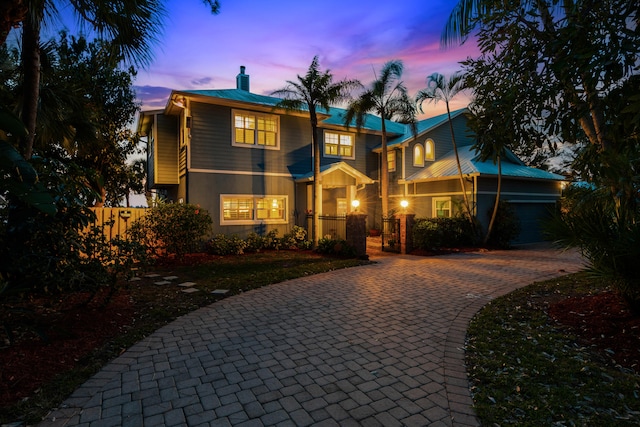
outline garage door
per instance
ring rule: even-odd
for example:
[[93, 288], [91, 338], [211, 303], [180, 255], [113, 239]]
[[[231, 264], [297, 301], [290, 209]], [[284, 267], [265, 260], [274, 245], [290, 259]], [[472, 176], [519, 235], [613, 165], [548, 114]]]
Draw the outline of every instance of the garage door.
[[520, 235], [511, 243], [516, 244], [532, 243], [545, 241], [542, 231], [542, 222], [550, 217], [556, 204], [552, 203], [520, 203], [512, 201], [511, 204], [520, 222]]

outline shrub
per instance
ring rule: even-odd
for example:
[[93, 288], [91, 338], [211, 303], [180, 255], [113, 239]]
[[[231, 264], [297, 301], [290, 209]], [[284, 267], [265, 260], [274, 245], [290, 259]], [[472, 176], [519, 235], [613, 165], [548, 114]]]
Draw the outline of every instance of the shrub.
[[[520, 223], [513, 207], [508, 202], [500, 201], [498, 207], [497, 213], [492, 232], [487, 242], [488, 246], [500, 248], [509, 248], [512, 240], [517, 237], [520, 232]], [[487, 214], [490, 219], [493, 209], [490, 209]]]
[[234, 235], [232, 236], [227, 236], [223, 234], [217, 234], [207, 241], [206, 246], [206, 251], [211, 254], [223, 256], [226, 255], [239, 255], [243, 254], [245, 249], [247, 246], [247, 242]]
[[607, 279], [627, 301], [635, 312], [640, 312], [640, 230], [640, 202], [625, 203], [611, 194], [610, 190], [603, 188], [573, 188], [566, 191], [562, 207], [551, 220], [546, 223], [545, 230], [547, 234], [556, 244], [567, 248], [572, 247], [579, 248], [583, 256], [588, 260], [590, 272], [595, 275]]
[[262, 236], [252, 231], [245, 240], [246, 246], [244, 250], [246, 252], [258, 252], [264, 249], [266, 244], [266, 239]]
[[351, 246], [344, 240], [340, 239], [333, 239], [325, 237], [319, 239], [318, 244], [316, 251], [321, 254], [334, 255], [347, 258], [356, 257], [356, 250]]
[[307, 231], [302, 227], [294, 225], [290, 233], [284, 235], [282, 239], [282, 246], [286, 248], [293, 249], [308, 249], [312, 247], [312, 242], [307, 240]]
[[426, 250], [433, 250], [445, 247], [448, 248], [472, 245], [476, 243], [475, 235], [471, 225], [468, 219], [461, 217], [456, 217], [452, 218], [424, 218], [416, 219], [413, 229], [413, 243], [415, 248]]
[[41, 181], [55, 199], [56, 213], [49, 214], [13, 199], [0, 210], [1, 221], [5, 226], [0, 232], [0, 275], [4, 282], [3, 296], [14, 295], [24, 296], [34, 294], [85, 291], [95, 294], [102, 285], [114, 287], [119, 276], [128, 275], [133, 264], [144, 261], [144, 246], [130, 240], [118, 239], [111, 242], [106, 238], [102, 227], [90, 226], [96, 215], [86, 206], [87, 200], [94, 200], [96, 195], [86, 184], [86, 171], [72, 163], [63, 163], [54, 159], [34, 159]]
[[133, 223], [128, 232], [131, 238], [147, 246], [153, 255], [174, 255], [181, 257], [186, 254], [200, 251], [203, 245], [204, 237], [211, 233], [212, 220], [207, 211], [202, 209], [198, 206], [190, 204], [164, 203], [162, 202], [150, 209], [145, 216]]

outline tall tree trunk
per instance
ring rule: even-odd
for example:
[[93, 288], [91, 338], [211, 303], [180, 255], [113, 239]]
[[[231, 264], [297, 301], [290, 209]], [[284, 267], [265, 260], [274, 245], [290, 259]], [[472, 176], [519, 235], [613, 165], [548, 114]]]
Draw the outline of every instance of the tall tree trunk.
[[40, 27], [44, 10], [40, 9], [28, 14], [23, 23], [22, 46], [23, 88], [23, 98], [22, 120], [28, 130], [29, 134], [23, 138], [20, 148], [22, 155], [27, 159], [31, 159], [33, 152], [33, 146], [35, 137], [40, 90], [40, 47], [39, 43], [40, 35]]
[[463, 203], [466, 213], [468, 219], [472, 225], [476, 225], [474, 224], [473, 217], [468, 199], [464, 177], [462, 171], [459, 155], [455, 138], [454, 130], [451, 117], [449, 105], [447, 100], [446, 106], [450, 130], [455, 157], [458, 171], [458, 175], [461, 188], [463, 195]]
[[[591, 144], [599, 146], [601, 150], [605, 151], [610, 149], [612, 144], [607, 131], [598, 89], [588, 84], [587, 79], [581, 76], [582, 80], [581, 91], [586, 97], [586, 101], [580, 98], [579, 94], [575, 87], [568, 84], [564, 85], [564, 89], [567, 93], [571, 105], [579, 111], [584, 110], [578, 121], [581, 127]], [[556, 29], [553, 22], [553, 16], [548, 3], [541, 0], [537, 0], [536, 4], [544, 30], [548, 35], [552, 35], [556, 33]], [[568, 12], [575, 6], [575, 2], [571, 0], [564, 0], [563, 5], [567, 19], [571, 20], [572, 13]], [[546, 53], [552, 62], [561, 62], [565, 60], [558, 57], [558, 52], [547, 49]]]
[[311, 111], [312, 136], [313, 152], [313, 210], [312, 215], [313, 219], [312, 232], [312, 240], [313, 248], [317, 248], [318, 244], [320, 227], [320, 221], [319, 217], [321, 209], [321, 187], [320, 158], [321, 152], [318, 139], [317, 120], [315, 111]]
[[384, 114], [381, 119], [382, 139], [381, 147], [382, 151], [381, 162], [380, 183], [381, 189], [381, 196], [382, 214], [383, 220], [387, 218], [389, 211], [389, 179], [388, 160], [386, 127]]
[[500, 197], [501, 191], [502, 175], [501, 162], [501, 157], [499, 154], [497, 159], [498, 171], [498, 179], [497, 186], [496, 197], [491, 218], [488, 227], [483, 243], [483, 245], [487, 245], [488, 242], [492, 233], [499, 206]]

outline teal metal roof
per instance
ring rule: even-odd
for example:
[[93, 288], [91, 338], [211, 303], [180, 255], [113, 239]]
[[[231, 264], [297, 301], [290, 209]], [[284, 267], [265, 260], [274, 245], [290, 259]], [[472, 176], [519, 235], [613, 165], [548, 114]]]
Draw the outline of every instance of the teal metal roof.
[[219, 89], [217, 90], [194, 90], [178, 91], [183, 93], [209, 97], [249, 103], [274, 107], [282, 99], [275, 97], [261, 95], [238, 89]]
[[[330, 125], [344, 126], [344, 120], [346, 113], [346, 109], [336, 108], [331, 108], [328, 113], [330, 117], [322, 121], [321, 124]], [[382, 126], [381, 128], [382, 122], [380, 117], [370, 114], [366, 114], [362, 129], [377, 132], [381, 132]], [[385, 119], [385, 126], [388, 134], [403, 135], [407, 130], [406, 125]], [[349, 127], [355, 130], [356, 126], [355, 120], [352, 120]]]
[[[403, 134], [389, 141], [387, 145], [390, 148], [403, 144], [411, 140], [416, 136], [436, 128], [448, 122], [448, 116], [446, 113], [437, 116], [418, 121], [416, 125], [416, 131], [415, 135], [409, 125], [401, 125], [405, 128]], [[468, 112], [468, 108], [464, 108], [451, 112], [451, 118], [453, 119], [462, 114]]]
[[[281, 101], [281, 98], [264, 95], [260, 95], [239, 89], [219, 89], [215, 90], [192, 90], [178, 91], [181, 93], [216, 98], [265, 106], [274, 107]], [[320, 126], [327, 125], [344, 126], [344, 118], [347, 110], [333, 107], [327, 111], [321, 108], [317, 112], [330, 117], [320, 121]], [[367, 114], [362, 129], [377, 132], [381, 132], [381, 120], [378, 116]], [[397, 135], [402, 135], [407, 132], [406, 126], [397, 122], [386, 120], [385, 122], [387, 133]], [[355, 121], [351, 121], [350, 128], [356, 129]], [[308, 108], [303, 104], [301, 111], [307, 112]]]
[[[524, 165], [513, 153], [509, 152], [507, 157], [502, 160], [502, 175], [505, 177], [512, 177], [543, 180], [561, 181], [565, 179], [562, 175], [555, 174], [550, 172]], [[432, 163], [427, 167], [407, 178], [403, 182], [418, 182], [457, 176], [458, 170], [454, 151], [451, 151], [441, 158]], [[463, 175], [498, 175], [498, 166], [492, 160], [480, 161], [474, 149], [470, 146], [462, 146], [458, 150]]]

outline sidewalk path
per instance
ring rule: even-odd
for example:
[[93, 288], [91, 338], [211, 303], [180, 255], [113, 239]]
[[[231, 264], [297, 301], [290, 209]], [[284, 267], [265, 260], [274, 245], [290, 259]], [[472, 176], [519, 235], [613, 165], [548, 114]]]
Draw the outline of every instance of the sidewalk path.
[[384, 426], [479, 426], [473, 410], [464, 363], [463, 347], [467, 325], [472, 316], [491, 299], [533, 282], [580, 270], [583, 264], [575, 252], [560, 252], [541, 245], [509, 251], [478, 252], [437, 257], [389, 256], [373, 258], [378, 263], [287, 281], [228, 298], [180, 318], [130, 348], [72, 394], [60, 408], [51, 412], [41, 426]]

